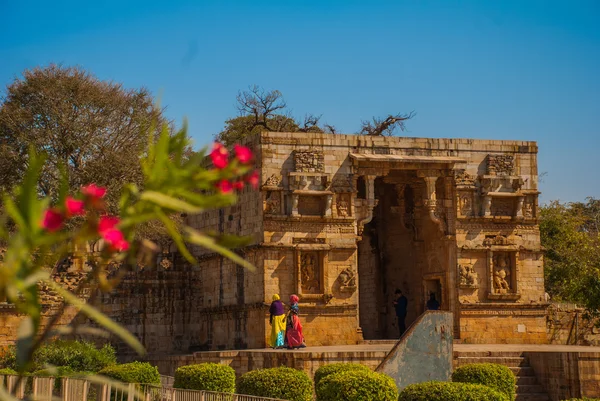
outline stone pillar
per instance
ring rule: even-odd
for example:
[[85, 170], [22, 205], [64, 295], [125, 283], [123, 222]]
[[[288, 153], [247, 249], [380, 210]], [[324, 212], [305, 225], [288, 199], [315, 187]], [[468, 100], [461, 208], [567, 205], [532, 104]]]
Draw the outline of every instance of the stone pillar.
[[400, 219], [400, 223], [402, 227], [405, 227], [405, 205], [404, 192], [406, 185], [407, 184], [398, 184], [394, 187], [396, 188], [397, 196], [397, 200], [400, 213], [399, 214]]
[[516, 217], [520, 219], [523, 219], [523, 206], [525, 197], [523, 196], [519, 196], [517, 197], [516, 208]]
[[483, 197], [483, 203], [482, 208], [483, 206], [483, 210], [482, 212], [484, 217], [490, 217], [491, 215], [491, 206], [492, 200], [491, 196], [487, 195]]
[[298, 208], [299, 196], [298, 194], [292, 194], [292, 216], [299, 216]]
[[325, 217], [331, 217], [332, 215], [332, 197], [334, 197], [330, 194], [326, 196], [325, 213]]

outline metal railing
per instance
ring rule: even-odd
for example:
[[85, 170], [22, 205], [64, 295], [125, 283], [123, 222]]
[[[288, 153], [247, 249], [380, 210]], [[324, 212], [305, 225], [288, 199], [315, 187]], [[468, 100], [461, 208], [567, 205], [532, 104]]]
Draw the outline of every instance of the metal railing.
[[115, 387], [108, 384], [95, 384], [88, 380], [79, 378], [29, 377], [22, 379], [17, 387], [18, 376], [8, 375], [0, 375], [0, 385], [16, 398], [21, 400], [28, 399], [34, 399], [38, 401], [50, 401], [54, 398], [64, 401], [285, 401], [276, 399], [238, 394], [224, 393], [208, 391], [177, 389], [172, 387], [130, 383], [123, 386]]

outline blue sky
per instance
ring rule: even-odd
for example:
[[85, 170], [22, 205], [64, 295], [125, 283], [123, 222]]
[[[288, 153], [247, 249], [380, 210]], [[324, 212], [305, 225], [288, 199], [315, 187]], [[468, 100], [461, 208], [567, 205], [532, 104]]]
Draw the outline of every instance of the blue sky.
[[84, 67], [101, 78], [121, 82], [128, 87], [145, 86], [160, 97], [171, 119], [189, 118], [190, 132], [198, 146], [208, 144], [227, 118], [236, 114], [235, 95], [252, 83], [282, 91], [295, 116], [300, 117], [309, 112], [324, 115], [322, 121], [335, 125], [343, 133], [357, 132], [361, 120], [398, 112], [416, 111], [417, 115], [409, 124], [407, 136], [537, 140], [539, 147], [539, 171], [546, 174], [541, 184], [542, 200], [577, 201], [589, 196], [600, 197], [598, 166], [600, 137], [600, 2], [596, 0], [398, 1], [187, 1], [57, 1], [53, 2], [0, 0], [0, 85], [5, 86], [24, 69], [53, 62]]

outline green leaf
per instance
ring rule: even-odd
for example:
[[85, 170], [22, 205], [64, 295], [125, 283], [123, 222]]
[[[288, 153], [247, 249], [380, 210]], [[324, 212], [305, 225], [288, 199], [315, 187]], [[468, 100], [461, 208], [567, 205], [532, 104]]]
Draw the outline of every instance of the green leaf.
[[190, 213], [200, 213], [203, 209], [184, 201], [159, 192], [153, 191], [144, 191], [141, 195], [140, 199], [142, 200], [149, 201], [163, 208], [175, 211]]
[[69, 303], [74, 306], [104, 328], [110, 331], [122, 339], [140, 355], [145, 355], [145, 350], [142, 344], [127, 330], [96, 309], [79, 298], [69, 291], [65, 289], [60, 285], [51, 280], [46, 280], [47, 284]]
[[230, 250], [218, 244], [214, 238], [209, 237], [198, 231], [190, 227], [185, 227], [184, 231], [186, 234], [185, 240], [189, 242], [206, 248], [218, 253], [243, 267], [244, 267], [254, 272], [256, 268], [252, 264]]
[[167, 217], [161, 210], [157, 211], [157, 215], [167, 230], [169, 234], [177, 246], [179, 250], [186, 259], [191, 263], [196, 263], [195, 259], [186, 247], [185, 243], [174, 222]]

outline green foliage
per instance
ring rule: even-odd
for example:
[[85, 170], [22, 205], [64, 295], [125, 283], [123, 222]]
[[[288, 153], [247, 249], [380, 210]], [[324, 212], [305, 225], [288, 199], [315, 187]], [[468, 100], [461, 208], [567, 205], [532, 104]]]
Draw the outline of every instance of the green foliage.
[[360, 370], [363, 371], [372, 371], [364, 365], [359, 364], [355, 363], [334, 363], [321, 366], [316, 371], [314, 377], [314, 384], [316, 388], [321, 380], [325, 377], [340, 372]]
[[4, 368], [15, 369], [16, 365], [16, 348], [13, 346], [8, 346], [0, 348], [0, 368]]
[[394, 380], [390, 377], [384, 374], [373, 372], [369, 370], [356, 369], [352, 370], [342, 370], [321, 378], [318, 384], [314, 385], [318, 401], [396, 401], [398, 398], [398, 391]]
[[469, 364], [458, 367], [452, 374], [452, 381], [457, 382], [477, 384], [483, 384], [495, 390], [504, 393], [511, 401], [514, 397], [516, 380], [514, 375], [510, 369], [504, 365], [489, 363], [478, 363], [476, 364]]
[[14, 369], [8, 368], [0, 368], [0, 375], [17, 375], [18, 373]]
[[145, 362], [133, 362], [124, 364], [110, 366], [105, 368], [98, 372], [98, 374], [115, 379], [122, 382], [129, 383], [156, 384], [160, 385], [160, 375], [157, 368], [149, 363]]
[[600, 220], [600, 200], [589, 198], [586, 203], [562, 203], [555, 201], [540, 209], [540, 231], [542, 244], [546, 249], [544, 264], [546, 290], [554, 300], [578, 303], [586, 308], [589, 313], [595, 316], [600, 308], [600, 238], [599, 234]]
[[110, 344], [106, 344], [98, 350], [92, 342], [72, 341], [55, 341], [55, 342], [44, 345], [34, 353], [34, 365], [40, 369], [47, 365], [58, 366], [69, 368], [73, 371], [82, 372], [97, 372], [108, 366], [116, 364], [116, 356], [114, 348]]
[[506, 395], [487, 386], [478, 384], [451, 382], [433, 382], [420, 383], [407, 386], [399, 393], [398, 401], [510, 401]]
[[305, 372], [286, 367], [276, 367], [278, 368], [263, 369], [251, 371], [244, 374], [239, 378], [237, 386], [237, 393], [265, 397], [282, 399], [292, 401], [312, 401], [312, 382]]
[[235, 383], [236, 379], [235, 372], [230, 366], [212, 363], [206, 363], [183, 366], [176, 369], [174, 379], [174, 388], [212, 391], [230, 393], [235, 392]]

